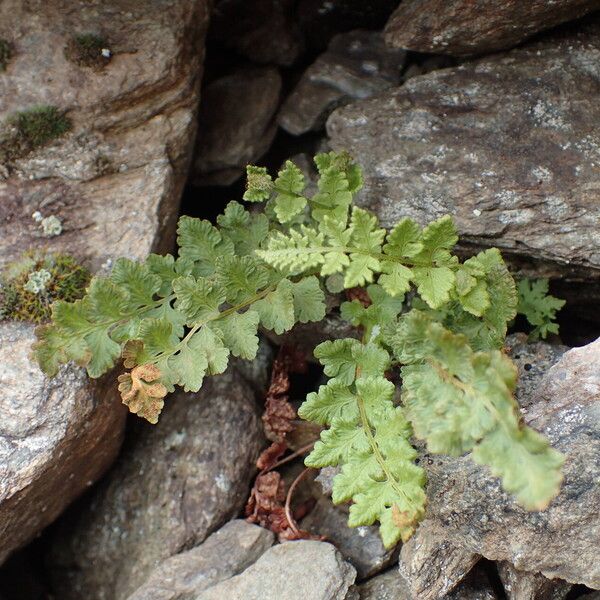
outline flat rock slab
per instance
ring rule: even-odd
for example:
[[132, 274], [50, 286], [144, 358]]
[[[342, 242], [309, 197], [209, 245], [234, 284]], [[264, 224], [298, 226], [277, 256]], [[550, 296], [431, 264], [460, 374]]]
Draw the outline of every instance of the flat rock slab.
[[521, 261], [535, 261], [535, 272], [596, 281], [600, 280], [600, 176], [600, 133], [596, 124], [600, 121], [600, 26], [598, 20], [571, 37], [555, 38], [486, 59], [412, 78], [405, 85], [368, 100], [337, 109], [328, 120], [327, 129], [334, 150], [348, 149], [365, 170], [365, 185], [358, 202], [376, 211], [385, 227], [391, 227], [403, 216], [411, 217], [424, 224], [445, 213], [454, 216], [465, 248], [498, 247], [508, 256]]
[[575, 19], [591, 11], [600, 9], [600, 2], [596, 0], [563, 0], [556, 2], [545, 0], [491, 0], [475, 2], [471, 0], [457, 0], [450, 2], [443, 0], [403, 0], [386, 25], [386, 41], [392, 46], [416, 51], [449, 54], [455, 56], [470, 56], [510, 48], [539, 31], [550, 28], [563, 22]]
[[130, 596], [127, 600], [180, 600], [191, 597], [223, 581], [240, 573], [256, 561], [275, 542], [273, 533], [263, 528], [238, 519], [231, 521], [210, 536], [199, 546], [168, 558], [155, 569], [144, 584]]
[[108, 378], [91, 383], [82, 369], [68, 366], [62, 368], [56, 378], [49, 381], [29, 358], [34, 337], [32, 325], [3, 322], [0, 326], [0, 465], [0, 564], [13, 551], [26, 543], [51, 522], [76, 498], [102, 475], [115, 458], [122, 442], [126, 413], [113, 380]]
[[331, 544], [314, 541], [298, 541], [285, 543], [272, 547], [253, 565], [241, 574], [215, 586], [196, 596], [194, 600], [349, 600], [356, 598], [352, 589], [356, 573], [354, 568], [343, 560], [342, 556]]
[[[204, 0], [183, 0], [142, 3], [119, 0], [111, 3], [59, 0], [36, 3], [7, 0], [0, 5], [0, 37], [12, 42], [14, 54], [0, 78], [0, 124], [17, 112], [39, 105], [51, 105], [64, 112], [72, 124], [72, 131], [8, 165], [0, 165], [0, 267], [31, 246], [42, 246], [74, 254], [96, 270], [118, 256], [143, 257], [151, 251], [171, 250], [181, 192], [186, 178], [195, 131], [195, 121], [202, 61], [204, 35], [208, 20], [208, 3]], [[75, 34], [100, 33], [113, 57], [101, 69], [84, 66], [68, 58], [65, 49]], [[31, 216], [35, 211], [61, 219], [63, 234], [47, 239]]]
[[253, 390], [235, 370], [230, 368], [225, 374], [207, 379], [199, 394], [177, 392], [168, 398], [157, 426], [139, 422], [137, 434], [131, 436], [115, 467], [91, 496], [61, 522], [48, 555], [54, 585], [61, 599], [118, 600], [126, 598], [145, 582], [164, 560], [203, 541], [208, 535], [241, 510], [247, 497], [256, 459], [263, 444], [262, 427]]
[[544, 512], [527, 512], [502, 490], [499, 483], [486, 468], [477, 465], [467, 457], [455, 459], [433, 456], [428, 459], [428, 517], [441, 527], [443, 536], [452, 543], [493, 560], [508, 561], [521, 571], [540, 572], [549, 579], [559, 578], [600, 590], [600, 562], [596, 559], [600, 542], [600, 524], [596, 515], [600, 501], [600, 465], [598, 461], [600, 448], [600, 339], [591, 344], [567, 351], [538, 383], [537, 388], [522, 408], [525, 422], [546, 436], [554, 447], [565, 455], [564, 480], [559, 494]]

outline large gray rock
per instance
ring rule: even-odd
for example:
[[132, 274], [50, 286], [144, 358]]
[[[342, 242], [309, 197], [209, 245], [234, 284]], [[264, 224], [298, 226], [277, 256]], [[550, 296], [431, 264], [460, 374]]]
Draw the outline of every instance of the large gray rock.
[[100, 477], [116, 456], [122, 441], [125, 415], [114, 380], [109, 377], [91, 383], [82, 369], [69, 366], [62, 368], [56, 378], [49, 380], [29, 358], [34, 337], [32, 325], [2, 322], [0, 326], [0, 471], [0, 563], [15, 549], [25, 544], [50, 523], [78, 496]]
[[195, 596], [194, 600], [276, 600], [349, 600], [355, 597], [352, 587], [356, 574], [354, 568], [343, 560], [342, 556], [331, 544], [314, 541], [289, 542], [275, 546], [269, 550], [254, 564], [241, 574], [217, 585]]
[[[0, 124], [16, 112], [38, 105], [51, 105], [68, 114], [73, 130], [51, 143], [0, 167], [0, 267], [29, 247], [43, 245], [52, 250], [65, 251], [87, 261], [94, 271], [117, 256], [143, 257], [151, 251], [171, 250], [181, 192], [185, 183], [195, 129], [195, 121], [209, 3], [205, 0], [159, 0], [147, 3], [118, 0], [108, 3], [100, 2], [56, 0], [35, 3], [9, 0], [0, 3], [0, 37], [11, 41], [16, 51], [0, 81]], [[74, 35], [102, 32], [113, 59], [101, 69], [88, 68], [67, 57], [65, 50]], [[36, 211], [62, 220], [62, 235], [45, 238], [38, 223], [30, 217]]]
[[347, 149], [365, 169], [365, 186], [358, 201], [377, 212], [386, 228], [392, 226], [405, 215], [424, 224], [443, 214], [453, 214], [466, 249], [495, 246], [517, 262], [534, 261], [533, 273], [561, 276], [568, 280], [600, 280], [600, 216], [598, 166], [600, 159], [600, 133], [595, 124], [600, 120], [600, 26], [598, 20], [571, 37], [550, 40], [476, 62], [410, 79], [405, 85], [369, 100], [337, 109], [328, 120], [327, 128], [334, 150]]
[[211, 82], [204, 90], [200, 108], [198, 142], [196, 148], [193, 169], [193, 177], [196, 184], [229, 185], [241, 176], [246, 164], [257, 161], [270, 147], [276, 132], [275, 113], [278, 107], [282, 81], [277, 69], [270, 67], [257, 67], [242, 69]]
[[375, 94], [398, 84], [406, 56], [405, 51], [393, 50], [386, 47], [380, 33], [360, 30], [337, 35], [332, 40], [327, 50], [305, 71], [296, 87], [284, 102], [278, 117], [280, 126], [290, 133], [296, 135], [323, 128], [326, 119], [333, 109], [352, 100], [369, 98]]
[[532, 573], [516, 570], [513, 565], [507, 562], [498, 563], [498, 571], [508, 600], [563, 600], [574, 586], [564, 581], [560, 580], [549, 580], [539, 573]]
[[594, 10], [600, 9], [600, 2], [596, 0], [563, 0], [556, 2], [545, 0], [478, 0], [457, 0], [450, 2], [443, 0], [403, 0], [386, 25], [386, 41], [392, 46], [412, 50], [463, 56], [474, 55], [512, 47], [539, 31], [576, 18]]
[[424, 521], [419, 527], [414, 536], [406, 543], [402, 545], [399, 563], [399, 571], [413, 597], [422, 600], [436, 600], [451, 591], [460, 583], [479, 560], [479, 555], [463, 548], [455, 546], [445, 540], [442, 530], [438, 525], [429, 521]]
[[398, 556], [393, 550], [386, 550], [382, 543], [378, 526], [364, 526], [353, 528], [348, 526], [348, 513], [341, 508], [334, 506], [329, 498], [321, 497], [308, 515], [301, 522], [301, 528], [317, 535], [325, 536], [326, 540], [334, 544], [346, 560], [355, 567], [359, 579], [367, 578], [385, 569]]
[[493, 560], [508, 561], [521, 571], [539, 572], [549, 579], [560, 578], [572, 583], [582, 583], [594, 589], [600, 589], [600, 564], [597, 560], [597, 550], [600, 544], [600, 526], [596, 512], [600, 504], [600, 466], [598, 459], [600, 450], [600, 339], [586, 346], [570, 350], [541, 378], [535, 391], [522, 406], [525, 422], [546, 436], [554, 447], [565, 455], [564, 480], [559, 494], [544, 512], [527, 512], [505, 493], [486, 468], [477, 465], [467, 457], [455, 458], [432, 456], [426, 461], [428, 470], [428, 517], [441, 527], [444, 538], [454, 544]]
[[216, 584], [240, 573], [252, 564], [273, 544], [274, 536], [272, 532], [241, 520], [233, 520], [211, 535], [199, 546], [171, 557], [167, 559], [154, 570], [146, 582], [131, 595], [127, 600], [184, 600]]
[[50, 548], [48, 559], [57, 592], [62, 599], [121, 600], [137, 589], [165, 559], [201, 542], [225, 521], [238, 514], [245, 502], [256, 460], [263, 442], [261, 424], [252, 389], [234, 369], [229, 369], [224, 375], [208, 378], [199, 394], [177, 392], [168, 398], [157, 426], [137, 422], [139, 430], [122, 453], [116, 466], [93, 494], [81, 505], [80, 510], [63, 521]]

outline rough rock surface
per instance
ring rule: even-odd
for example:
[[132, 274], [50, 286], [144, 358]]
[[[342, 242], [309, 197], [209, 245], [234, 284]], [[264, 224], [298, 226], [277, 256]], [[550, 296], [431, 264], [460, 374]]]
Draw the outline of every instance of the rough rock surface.
[[520, 508], [513, 499], [503, 492], [497, 480], [490, 476], [486, 468], [478, 466], [467, 457], [455, 459], [431, 455], [428, 461], [428, 517], [442, 527], [444, 537], [450, 542], [494, 560], [510, 561], [518, 570], [542, 573], [548, 579], [560, 578], [572, 583], [582, 583], [594, 589], [600, 589], [600, 564], [597, 560], [597, 550], [600, 544], [600, 525], [597, 518], [597, 508], [600, 504], [600, 466], [597, 459], [600, 452], [600, 339], [591, 344], [570, 350], [541, 378], [535, 391], [522, 406], [525, 422], [549, 438], [551, 445], [565, 454], [564, 480], [559, 494], [544, 512], [527, 512]]
[[539, 31], [576, 18], [594, 10], [600, 9], [600, 2], [596, 0], [563, 0], [556, 2], [545, 0], [490, 0], [474, 2], [470, 0], [458, 0], [450, 3], [444, 0], [403, 0], [388, 22], [386, 29], [386, 41], [392, 46], [411, 50], [463, 56], [473, 55], [510, 48]]
[[193, 596], [216, 584], [240, 573], [252, 564], [273, 544], [274, 536], [270, 531], [241, 520], [233, 520], [211, 535], [199, 546], [166, 559], [161, 565], [154, 570], [146, 582], [131, 595], [127, 600], [182, 600]]
[[357, 30], [352, 32], [337, 35], [332, 40], [327, 50], [305, 71], [296, 87], [288, 97], [282, 107], [277, 120], [282, 128], [294, 135], [298, 135], [322, 128], [327, 117], [333, 109], [352, 100], [369, 98], [375, 94], [396, 85], [400, 82], [400, 74], [405, 62], [406, 53], [401, 50], [392, 50], [386, 47], [380, 33]]
[[322, 535], [340, 551], [345, 559], [355, 567], [359, 579], [370, 577], [387, 567], [397, 555], [393, 550], [386, 550], [381, 541], [378, 526], [363, 526], [356, 528], [352, 528], [347, 525], [348, 515], [341, 507], [337, 507], [332, 504], [330, 499], [322, 497], [318, 501], [307, 517], [302, 520], [301, 525], [303, 529], [318, 535]]
[[498, 571], [508, 600], [563, 600], [567, 595], [573, 586], [565, 581], [559, 580], [550, 580], [538, 573], [532, 573], [516, 570], [513, 565], [507, 562], [498, 563]]
[[198, 142], [196, 148], [193, 176], [196, 183], [200, 184], [229, 185], [241, 176], [246, 165], [257, 160], [266, 152], [274, 138], [277, 127], [274, 116], [278, 107], [282, 81], [277, 69], [270, 67], [257, 67], [242, 69], [214, 81], [203, 90], [203, 96], [200, 108]]
[[27, 542], [60, 514], [64, 508], [93, 483], [114, 460], [121, 444], [125, 419], [125, 412], [112, 378], [91, 383], [82, 368], [63, 367], [55, 379], [47, 379], [29, 357], [34, 336], [32, 325], [3, 322], [0, 326], [0, 467], [0, 563], [14, 550]]
[[[421, 596], [413, 595], [408, 587], [404, 578], [395, 570], [390, 570], [371, 579], [357, 588], [360, 600], [420, 600]], [[498, 596], [495, 592], [485, 572], [480, 567], [475, 567], [462, 582], [457, 585], [454, 590], [443, 596], [433, 596], [438, 600], [497, 600]]]
[[600, 133], [595, 125], [600, 119], [600, 22], [596, 21], [571, 37], [552, 39], [487, 59], [413, 78], [400, 88], [336, 110], [329, 119], [327, 127], [333, 149], [348, 149], [365, 170], [365, 186], [359, 201], [377, 212], [385, 226], [393, 226], [402, 215], [414, 218], [423, 224], [442, 214], [453, 214], [466, 248], [497, 246], [510, 258], [536, 261], [535, 271], [571, 278], [600, 279], [600, 216], [598, 167], [600, 160]]
[[479, 555], [463, 548], [455, 546], [445, 540], [441, 528], [436, 524], [425, 520], [419, 527], [415, 535], [406, 543], [402, 545], [399, 563], [399, 571], [413, 597], [422, 600], [436, 600], [451, 591], [467, 574], [480, 559]]
[[303, 49], [303, 39], [293, 14], [294, 0], [254, 0], [250, 3], [246, 0], [221, 0], [217, 2], [211, 18], [210, 39], [236, 51], [256, 63], [290, 66], [297, 60]]
[[356, 575], [354, 568], [343, 560], [342, 556], [331, 544], [313, 541], [286, 542], [273, 547], [241, 574], [217, 585], [196, 596], [195, 600], [276, 600], [349, 600], [355, 596], [351, 588]]
[[[142, 257], [151, 251], [171, 250], [179, 201], [191, 154], [203, 52], [204, 33], [208, 19], [208, 3], [204, 0], [159, 0], [149, 3], [119, 0], [113, 2], [56, 0], [27, 2], [8, 0], [0, 4], [0, 37], [10, 40], [16, 51], [0, 81], [0, 123], [18, 111], [42, 104], [57, 106], [72, 121], [72, 131], [9, 165], [0, 165], [0, 266], [35, 244], [66, 251], [88, 261], [94, 271], [116, 256]], [[72, 36], [89, 32], [102, 34], [113, 57], [101, 70], [83, 66], [67, 58], [64, 51]], [[35, 211], [60, 218], [64, 233], [54, 238], [43, 238], [39, 225], [30, 217]]]
[[262, 429], [253, 391], [235, 370], [229, 369], [224, 375], [208, 378], [199, 394], [175, 393], [169, 397], [158, 424], [154, 426], [139, 422], [137, 434], [130, 438], [116, 466], [93, 494], [82, 503], [78, 512], [71, 514], [61, 523], [48, 556], [57, 593], [61, 599], [118, 600], [125, 598], [143, 584], [154, 568], [167, 558], [201, 542], [226, 520], [237, 514], [245, 502], [250, 481], [262, 443]]

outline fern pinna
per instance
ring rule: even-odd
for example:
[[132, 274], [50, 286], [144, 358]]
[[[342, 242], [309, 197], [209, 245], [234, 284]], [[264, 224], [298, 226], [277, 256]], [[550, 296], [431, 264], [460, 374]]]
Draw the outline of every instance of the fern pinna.
[[[527, 509], [543, 509], [560, 488], [562, 458], [541, 435], [522, 424], [514, 397], [517, 370], [502, 350], [508, 322], [515, 317], [517, 298], [514, 282], [496, 248], [487, 250], [462, 262], [451, 252], [458, 239], [451, 217], [445, 216], [422, 228], [410, 219], [402, 219], [389, 232], [380, 227], [375, 215], [351, 204], [362, 184], [361, 169], [344, 153], [328, 153], [314, 158], [320, 177], [315, 195], [307, 197], [303, 173], [289, 160], [274, 181], [264, 168], [249, 166], [245, 201], [264, 204], [263, 210], [250, 211], [232, 201], [214, 226], [207, 221], [182, 216], [178, 228], [179, 257], [152, 255], [143, 263], [120, 258], [109, 277], [94, 277], [83, 300], [55, 303], [51, 324], [39, 328], [35, 352], [44, 372], [54, 376], [62, 362], [73, 361], [86, 367], [90, 377], [100, 377], [122, 356], [127, 371], [119, 377], [119, 390], [131, 411], [156, 424], [166, 395], [178, 385], [189, 391], [199, 391], [205, 376], [223, 373], [230, 355], [252, 360], [257, 354], [259, 326], [281, 335], [297, 323], [318, 322], [326, 315], [324, 288], [333, 293], [364, 285], [371, 303], [344, 302], [340, 314], [358, 328], [362, 338], [322, 342], [314, 351], [330, 380], [303, 403], [299, 415], [325, 428], [305, 464], [314, 467], [342, 465], [334, 481], [334, 502], [352, 501], [349, 520], [354, 526], [379, 522], [386, 547], [409, 538], [426, 512], [425, 478], [410, 437], [425, 440], [429, 452], [456, 455], [468, 453], [502, 479], [503, 486]], [[387, 375], [399, 368], [400, 395]]]

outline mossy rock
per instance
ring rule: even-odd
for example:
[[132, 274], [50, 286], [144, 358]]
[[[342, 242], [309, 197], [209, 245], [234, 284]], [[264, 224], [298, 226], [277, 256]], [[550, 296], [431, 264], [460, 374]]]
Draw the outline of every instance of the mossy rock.
[[110, 53], [107, 57], [103, 54], [103, 50], [107, 49], [109, 45], [108, 41], [104, 38], [98, 35], [91, 33], [84, 33], [75, 35], [69, 39], [64, 51], [65, 56], [68, 60], [80, 66], [96, 69], [101, 69], [111, 61]]
[[59, 109], [53, 106], [37, 106], [11, 115], [4, 124], [0, 133], [0, 163], [8, 165], [14, 160], [25, 156], [37, 148], [44, 146], [53, 140], [67, 133], [71, 128], [71, 122]]
[[13, 54], [13, 48], [12, 44], [8, 41], [0, 37], [0, 72], [5, 71], [8, 63]]
[[[14, 320], [41, 323], [50, 319], [52, 303], [57, 300], [72, 302], [82, 297], [91, 279], [91, 273], [71, 256], [57, 253], [45, 253], [33, 250], [26, 253], [18, 260], [7, 266], [4, 274], [0, 279], [0, 319]], [[37, 292], [32, 291], [31, 281], [43, 280], [43, 284]]]

